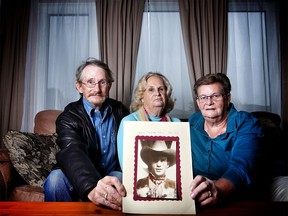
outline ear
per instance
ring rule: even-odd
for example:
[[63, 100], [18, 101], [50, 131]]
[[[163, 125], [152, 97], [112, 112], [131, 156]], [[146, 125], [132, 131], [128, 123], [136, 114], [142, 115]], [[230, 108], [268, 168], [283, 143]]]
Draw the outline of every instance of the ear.
[[200, 103], [198, 99], [196, 99], [197, 106], [200, 107]]
[[108, 84], [108, 89], [110, 92], [110, 90], [112, 86], [112, 82], [111, 82], [109, 83]]
[[228, 107], [229, 107], [231, 100], [231, 94], [230, 92], [228, 96], [227, 94], [227, 101]]
[[83, 90], [82, 83], [76, 81], [75, 84], [75, 86], [78, 91], [78, 92], [82, 94], [83, 92]]

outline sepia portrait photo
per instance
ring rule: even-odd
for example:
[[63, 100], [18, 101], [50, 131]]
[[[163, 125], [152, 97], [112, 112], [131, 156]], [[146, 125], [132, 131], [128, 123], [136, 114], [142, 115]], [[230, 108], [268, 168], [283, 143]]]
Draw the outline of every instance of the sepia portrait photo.
[[138, 157], [137, 164], [135, 162], [135, 173], [136, 177], [134, 196], [136, 200], [145, 198], [153, 200], [170, 199], [177, 199], [182, 196], [180, 196], [177, 189], [181, 183], [177, 184], [177, 178], [180, 182], [179, 169], [179, 164], [176, 164], [176, 157], [179, 157], [179, 148], [176, 150], [179, 138], [177, 137], [139, 137], [137, 136], [135, 141], [138, 145], [137, 152]]
[[191, 147], [189, 122], [161, 122], [135, 121], [124, 121], [123, 152], [123, 184], [126, 190], [126, 196], [123, 197], [122, 208], [124, 213], [141, 214], [196, 214], [195, 201], [191, 199], [189, 187], [193, 176]]

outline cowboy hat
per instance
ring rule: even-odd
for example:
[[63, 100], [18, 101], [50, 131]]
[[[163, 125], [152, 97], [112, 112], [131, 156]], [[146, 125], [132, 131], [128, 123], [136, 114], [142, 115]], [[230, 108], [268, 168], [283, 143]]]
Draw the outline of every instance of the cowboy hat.
[[159, 140], [142, 140], [141, 142], [142, 148], [140, 154], [141, 157], [144, 162], [149, 166], [153, 160], [159, 156], [163, 156], [167, 157], [167, 160], [169, 164], [169, 166], [173, 166], [176, 162], [176, 151], [173, 149], [171, 149], [171, 145], [172, 143], [171, 141]]

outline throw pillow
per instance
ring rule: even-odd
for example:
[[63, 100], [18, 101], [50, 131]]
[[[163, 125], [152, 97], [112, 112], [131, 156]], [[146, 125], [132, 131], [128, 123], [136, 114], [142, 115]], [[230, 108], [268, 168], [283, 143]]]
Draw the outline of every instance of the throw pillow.
[[42, 187], [45, 180], [52, 168], [56, 164], [56, 160], [55, 156], [59, 148], [56, 143], [56, 134], [45, 135], [15, 131], [9, 131], [4, 137], [3, 141], [7, 149], [12, 163], [16, 170], [27, 183], [33, 186], [38, 186]]

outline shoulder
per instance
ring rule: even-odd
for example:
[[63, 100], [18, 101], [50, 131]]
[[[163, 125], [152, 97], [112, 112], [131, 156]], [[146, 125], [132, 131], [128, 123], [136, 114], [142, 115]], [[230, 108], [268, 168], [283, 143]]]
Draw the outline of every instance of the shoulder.
[[75, 101], [70, 103], [65, 107], [64, 111], [68, 110], [66, 111], [68, 111], [72, 109], [74, 110], [80, 107], [80, 106], [83, 107], [84, 107], [83, 104], [82, 97], [77, 101]]
[[188, 118], [188, 122], [191, 124], [189, 125], [195, 125], [198, 121], [202, 119], [204, 122], [204, 119], [200, 111], [194, 113]]
[[232, 103], [230, 109], [229, 113], [228, 120], [231, 120], [239, 122], [247, 122], [256, 123], [258, 121], [256, 117], [255, 117], [250, 113], [246, 111], [239, 111], [235, 108], [233, 104]]
[[148, 182], [148, 177], [140, 179], [137, 181], [137, 189], [141, 188], [148, 187], [149, 181]]
[[165, 187], [168, 188], [176, 188], [176, 182], [173, 180], [167, 178], [165, 181]]
[[95, 130], [93, 126], [89, 116], [86, 111], [81, 100], [81, 101], [74, 102], [67, 105], [64, 110], [59, 116], [56, 121], [56, 131], [58, 135], [57, 138], [57, 143], [68, 144], [73, 139], [78, 141], [79, 137], [84, 137], [84, 131], [85, 133], [85, 137], [88, 133], [91, 134]]
[[257, 132], [262, 133], [262, 127], [260, 123], [257, 118], [250, 113], [245, 111], [237, 111], [233, 105], [233, 103], [228, 116], [228, 128], [233, 131], [233, 127], [236, 130], [242, 130], [251, 132]]
[[69, 104], [65, 107], [63, 112], [59, 115], [58, 119], [67, 118], [72, 118], [73, 116], [82, 115], [85, 110], [83, 105], [82, 98], [81, 98], [77, 101], [69, 103]]
[[67, 105], [64, 110], [58, 117], [56, 120], [56, 125], [57, 133], [59, 134], [63, 129], [64, 128], [72, 128], [76, 130], [77, 128], [81, 128], [85, 125], [87, 125], [87, 128], [90, 123], [91, 125], [91, 123], [90, 119], [86, 111], [82, 102], [82, 100], [78, 100], [80, 101], [73, 102]]
[[138, 115], [137, 112], [134, 112], [126, 116], [121, 120], [123, 121], [139, 121]]
[[176, 118], [174, 117], [170, 119], [172, 120], [170, 121], [175, 122], [181, 122], [179, 118]]

